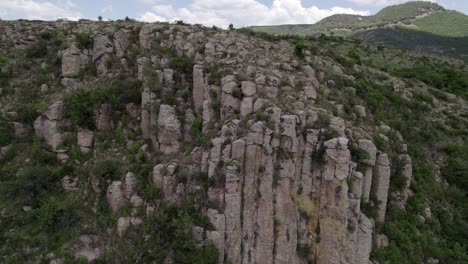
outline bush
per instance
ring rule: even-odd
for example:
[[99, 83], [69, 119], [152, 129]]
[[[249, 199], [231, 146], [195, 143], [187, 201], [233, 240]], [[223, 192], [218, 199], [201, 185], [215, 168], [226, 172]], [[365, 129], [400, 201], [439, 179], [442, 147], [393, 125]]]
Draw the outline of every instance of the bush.
[[75, 42], [78, 48], [81, 49], [88, 49], [92, 48], [93, 42], [92, 36], [91, 33], [87, 32], [80, 32], [75, 35]]
[[102, 104], [110, 104], [114, 110], [122, 110], [126, 104], [131, 103], [140, 104], [141, 100], [141, 82], [133, 79], [128, 80], [122, 80], [114, 81], [108, 84], [105, 84], [91, 90], [80, 90], [68, 96], [65, 100], [65, 114], [72, 122], [76, 126], [93, 130], [95, 128], [93, 108]]
[[192, 58], [185, 56], [181, 56], [183, 57], [174, 57], [170, 62], [170, 67], [175, 70], [181, 73], [188, 74], [186, 75], [192, 74], [194, 64], [195, 64], [194, 60]]
[[6, 118], [2, 116], [0, 116], [0, 146], [4, 146], [8, 144], [13, 140], [14, 136], [13, 129]]
[[39, 165], [29, 166], [24, 167], [18, 177], [17, 181], [17, 195], [24, 197], [28, 201], [33, 201], [41, 192], [45, 192], [53, 190], [55, 186], [56, 179], [53, 174], [51, 170], [46, 167]]
[[8, 63], [9, 59], [6, 55], [0, 54], [0, 67], [2, 67]]
[[91, 171], [92, 174], [102, 181], [109, 180], [117, 180], [121, 178], [122, 171], [120, 162], [116, 160], [112, 160], [108, 159], [106, 160], [100, 160], [95, 163]]
[[305, 51], [306, 45], [304, 40], [297, 40], [295, 44], [294, 54], [299, 58], [301, 58], [301, 59], [305, 57]]
[[29, 47], [25, 50], [25, 54], [27, 58], [40, 58], [45, 57], [46, 54], [47, 56], [48, 51], [47, 42], [41, 39], [38, 39], [33, 45]]
[[59, 195], [55, 196], [44, 193], [39, 199], [39, 208], [35, 209], [33, 212], [38, 225], [44, 230], [48, 232], [55, 232], [66, 229], [72, 226], [79, 221], [79, 216], [77, 210], [80, 203], [77, 195], [71, 194], [63, 195]]

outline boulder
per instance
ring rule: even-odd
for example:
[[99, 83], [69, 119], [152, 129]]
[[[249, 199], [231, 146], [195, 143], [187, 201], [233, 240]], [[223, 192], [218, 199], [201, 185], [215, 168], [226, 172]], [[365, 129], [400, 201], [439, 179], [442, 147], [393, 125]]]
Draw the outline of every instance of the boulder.
[[126, 202], [123, 191], [122, 181], [113, 181], [109, 186], [107, 190], [107, 194], [106, 195], [107, 201], [110, 207], [114, 213], [118, 213], [124, 206]]
[[89, 153], [91, 150], [93, 146], [94, 140], [94, 132], [86, 129], [80, 129], [77, 133], [77, 143], [82, 153]]
[[248, 81], [244, 81], [241, 83], [242, 89], [242, 94], [245, 96], [250, 97], [256, 94], [256, 84], [252, 82]]
[[76, 47], [76, 46], [73, 42], [70, 47], [62, 52], [62, 64], [61, 68], [63, 77], [77, 77], [86, 67], [90, 61], [90, 57], [87, 51], [82, 51]]
[[306, 86], [304, 89], [305, 97], [306, 95], [307, 99], [311, 99], [316, 100], [317, 98], [317, 94], [315, 88], [312, 86]]

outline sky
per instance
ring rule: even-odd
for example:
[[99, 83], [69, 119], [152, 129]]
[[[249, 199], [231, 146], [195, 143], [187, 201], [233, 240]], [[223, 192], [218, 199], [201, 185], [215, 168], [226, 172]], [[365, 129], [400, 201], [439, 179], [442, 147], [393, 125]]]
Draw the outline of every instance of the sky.
[[[115, 20], [127, 17], [146, 22], [172, 22], [178, 20], [182, 20], [189, 23], [197, 23], [209, 26], [214, 25], [225, 28], [231, 23], [237, 28], [245, 26], [260, 25], [299, 24], [311, 24], [331, 15], [344, 13], [348, 14], [373, 15], [385, 6], [407, 2], [407, 0], [0, 0], [0, 18], [4, 20], [25, 19], [54, 20], [60, 18], [65, 18], [72, 20], [83, 18], [96, 20], [100, 15], [103, 19]], [[448, 9], [453, 9], [468, 14], [468, 0], [429, 0], [439, 4]]]

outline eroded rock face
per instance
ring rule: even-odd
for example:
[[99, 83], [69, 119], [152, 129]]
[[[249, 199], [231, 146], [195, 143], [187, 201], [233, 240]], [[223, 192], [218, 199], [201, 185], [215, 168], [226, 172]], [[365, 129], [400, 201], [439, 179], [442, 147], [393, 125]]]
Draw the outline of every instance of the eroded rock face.
[[169, 154], [177, 152], [180, 146], [180, 142], [179, 141], [182, 135], [181, 132], [181, 125], [176, 114], [175, 110], [172, 106], [166, 105], [161, 105], [160, 108], [158, 118], [158, 139], [160, 146], [160, 151], [165, 154]]
[[94, 140], [94, 132], [86, 129], [81, 129], [83, 130], [79, 130], [77, 134], [77, 142], [80, 147], [81, 152], [85, 153], [89, 153], [91, 150], [93, 146]]
[[45, 139], [46, 143], [55, 151], [64, 141], [68, 135], [62, 131], [64, 127], [66, 127], [67, 123], [64, 119], [64, 105], [62, 101], [57, 101], [46, 109], [43, 114], [36, 119], [34, 123], [34, 129], [36, 136], [40, 137]]
[[116, 213], [120, 211], [122, 209], [126, 202], [123, 191], [123, 185], [121, 181], [113, 181], [109, 186], [107, 190], [106, 198], [109, 205], [113, 212]]
[[372, 143], [372, 141], [364, 139], [361, 139], [357, 142], [359, 142], [359, 147], [364, 150], [369, 154], [369, 158], [363, 161], [366, 164], [365, 171], [362, 172], [364, 175], [362, 186], [362, 197], [365, 202], [369, 201], [370, 194], [371, 190], [373, 171], [373, 167], [375, 166], [377, 150], [376, 146]]
[[75, 44], [71, 44], [70, 48], [63, 51], [62, 56], [62, 67], [61, 65], [62, 72], [62, 76], [71, 78], [76, 77], [83, 71], [90, 61], [90, 56], [88, 50], [82, 51], [77, 48]]
[[203, 104], [205, 92], [205, 88], [207, 84], [205, 81], [205, 79], [203, 71], [203, 66], [199, 65], [195, 65], [193, 69], [193, 97], [194, 109], [197, 111], [203, 107]]
[[[162, 198], [149, 201], [139, 195], [136, 173], [128, 172], [122, 180], [92, 185], [96, 189], [106, 189], [106, 199], [113, 212], [121, 216], [122, 208], [130, 207], [129, 215], [118, 219], [116, 229], [118, 235], [123, 238], [129, 227], [140, 224], [144, 213], [151, 216], [162, 203], [180, 204], [195, 191], [207, 196], [208, 202], [203, 211], [215, 228], [209, 231], [197, 226], [192, 229], [199, 247], [211, 240], [219, 252], [219, 263], [306, 263], [306, 259], [297, 252], [302, 246], [312, 249], [309, 257], [319, 264], [338, 263], [369, 263], [374, 228], [373, 221], [361, 213], [361, 199], [365, 202], [378, 201], [378, 222], [382, 222], [385, 217], [390, 171], [388, 155], [379, 152], [371, 140], [358, 139], [370, 135], [366, 128], [345, 127], [353, 122], [344, 121], [344, 106], [333, 101], [334, 111], [319, 108], [316, 103], [318, 91], [326, 95], [336, 85], [322, 72], [316, 72], [312, 66], [313, 58], [300, 62], [288, 55], [295, 48], [286, 43], [251, 43], [251, 37], [237, 36], [235, 32], [212, 31], [209, 35], [186, 26], [174, 28], [153, 24], [143, 24], [139, 34], [139, 41], [130, 42], [128, 28], [96, 35], [91, 55], [100, 76], [113, 76], [104, 62], [116, 55], [126, 67], [125, 73], [144, 82], [141, 103], [130, 103], [121, 108], [112, 109], [108, 104], [96, 105], [94, 111], [95, 131], [81, 130], [76, 133], [78, 144], [83, 152], [93, 151], [96, 130], [110, 130], [114, 127], [122, 128], [128, 141], [125, 145], [128, 150], [141, 143], [139, 150], [153, 167], [152, 181], [162, 192]], [[41, 115], [34, 125], [36, 134], [41, 136], [54, 148], [58, 148], [66, 136], [62, 102], [57, 102]], [[64, 81], [72, 83], [79, 82], [74, 79], [84, 67], [81, 62], [90, 60], [90, 55], [71, 46], [62, 56]], [[196, 62], [191, 76], [170, 68], [171, 56], [159, 53], [159, 48], [173, 49], [179, 56], [187, 56]], [[369, 154], [369, 158], [358, 165], [351, 162], [350, 144], [357, 144]], [[208, 66], [215, 63], [229, 74], [213, 81], [208, 74], [217, 74]], [[72, 175], [63, 179], [62, 184], [66, 190], [76, 190], [78, 183]], [[411, 161], [409, 157], [401, 156], [407, 163], [401, 172], [411, 181]], [[122, 120], [112, 122], [111, 116], [126, 110], [129, 120], [128, 124]], [[331, 118], [329, 126], [317, 128], [321, 114]], [[158, 81], [157, 87], [153, 87], [146, 75], [150, 69]], [[293, 88], [298, 81], [305, 81], [304, 91]], [[359, 117], [365, 118], [365, 108], [355, 106]], [[209, 183], [207, 187], [193, 176], [207, 177]], [[66, 161], [68, 157], [66, 150], [60, 149], [61, 160]], [[140, 52], [135, 62], [129, 58], [140, 48]], [[339, 75], [344, 73], [337, 65], [334, 69]], [[277, 57], [268, 57], [273, 49]], [[348, 87], [347, 91], [353, 93], [356, 89]], [[202, 123], [200, 135], [197, 121]], [[401, 195], [406, 199], [410, 194], [405, 192]], [[249, 49], [259, 49], [253, 55]]]
[[378, 211], [378, 215], [376, 220], [380, 222], [384, 222], [385, 218], [388, 197], [388, 193], [390, 182], [390, 161], [388, 155], [385, 153], [380, 153], [377, 157], [376, 165], [374, 169], [374, 173], [372, 183], [372, 194], [375, 198], [377, 202]]

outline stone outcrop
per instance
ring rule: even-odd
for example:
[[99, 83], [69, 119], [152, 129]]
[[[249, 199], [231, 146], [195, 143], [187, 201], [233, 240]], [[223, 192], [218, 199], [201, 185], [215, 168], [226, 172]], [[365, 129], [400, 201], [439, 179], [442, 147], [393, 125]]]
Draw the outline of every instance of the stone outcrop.
[[195, 65], [193, 68], [193, 102], [195, 111], [197, 111], [203, 107], [203, 104], [205, 92], [205, 88], [207, 84], [206, 81], [203, 71], [203, 66], [199, 65]]
[[374, 173], [372, 181], [372, 195], [374, 196], [377, 203], [378, 211], [378, 215], [376, 220], [380, 222], [384, 222], [385, 218], [387, 203], [389, 186], [390, 184], [390, 161], [388, 155], [385, 153], [380, 153], [377, 157], [376, 165], [374, 169]]
[[91, 150], [93, 146], [94, 140], [94, 132], [86, 129], [82, 129], [77, 132], [77, 140], [78, 146], [79, 146], [82, 153], [89, 153]]
[[34, 125], [34, 129], [36, 136], [44, 138], [46, 143], [55, 151], [64, 141], [67, 138], [68, 134], [63, 132], [63, 130], [66, 126], [67, 122], [64, 118], [64, 105], [62, 101], [58, 101], [53, 104], [47, 107], [47, 109], [35, 120]]
[[63, 77], [71, 78], [76, 77], [83, 71], [90, 62], [90, 55], [88, 50], [83, 51], [77, 48], [75, 44], [71, 44], [71, 46], [67, 49], [62, 52], [62, 63], [61, 68]]
[[366, 166], [364, 171], [362, 172], [364, 175], [362, 186], [362, 198], [365, 202], [369, 201], [371, 189], [373, 172], [373, 167], [375, 166], [376, 160], [377, 149], [375, 145], [369, 140], [363, 139], [361, 139], [357, 142], [359, 143], [359, 147], [365, 151], [369, 154], [369, 158], [363, 161]]
[[182, 135], [181, 132], [181, 125], [176, 114], [175, 110], [172, 106], [166, 105], [161, 105], [159, 111], [158, 119], [157, 123], [158, 127], [158, 139], [160, 151], [165, 154], [169, 154], [177, 152], [180, 146], [180, 142], [179, 141]]
[[109, 186], [107, 190], [106, 198], [109, 205], [113, 212], [116, 213], [120, 211], [124, 206], [126, 201], [123, 192], [123, 185], [121, 181], [113, 181]]

